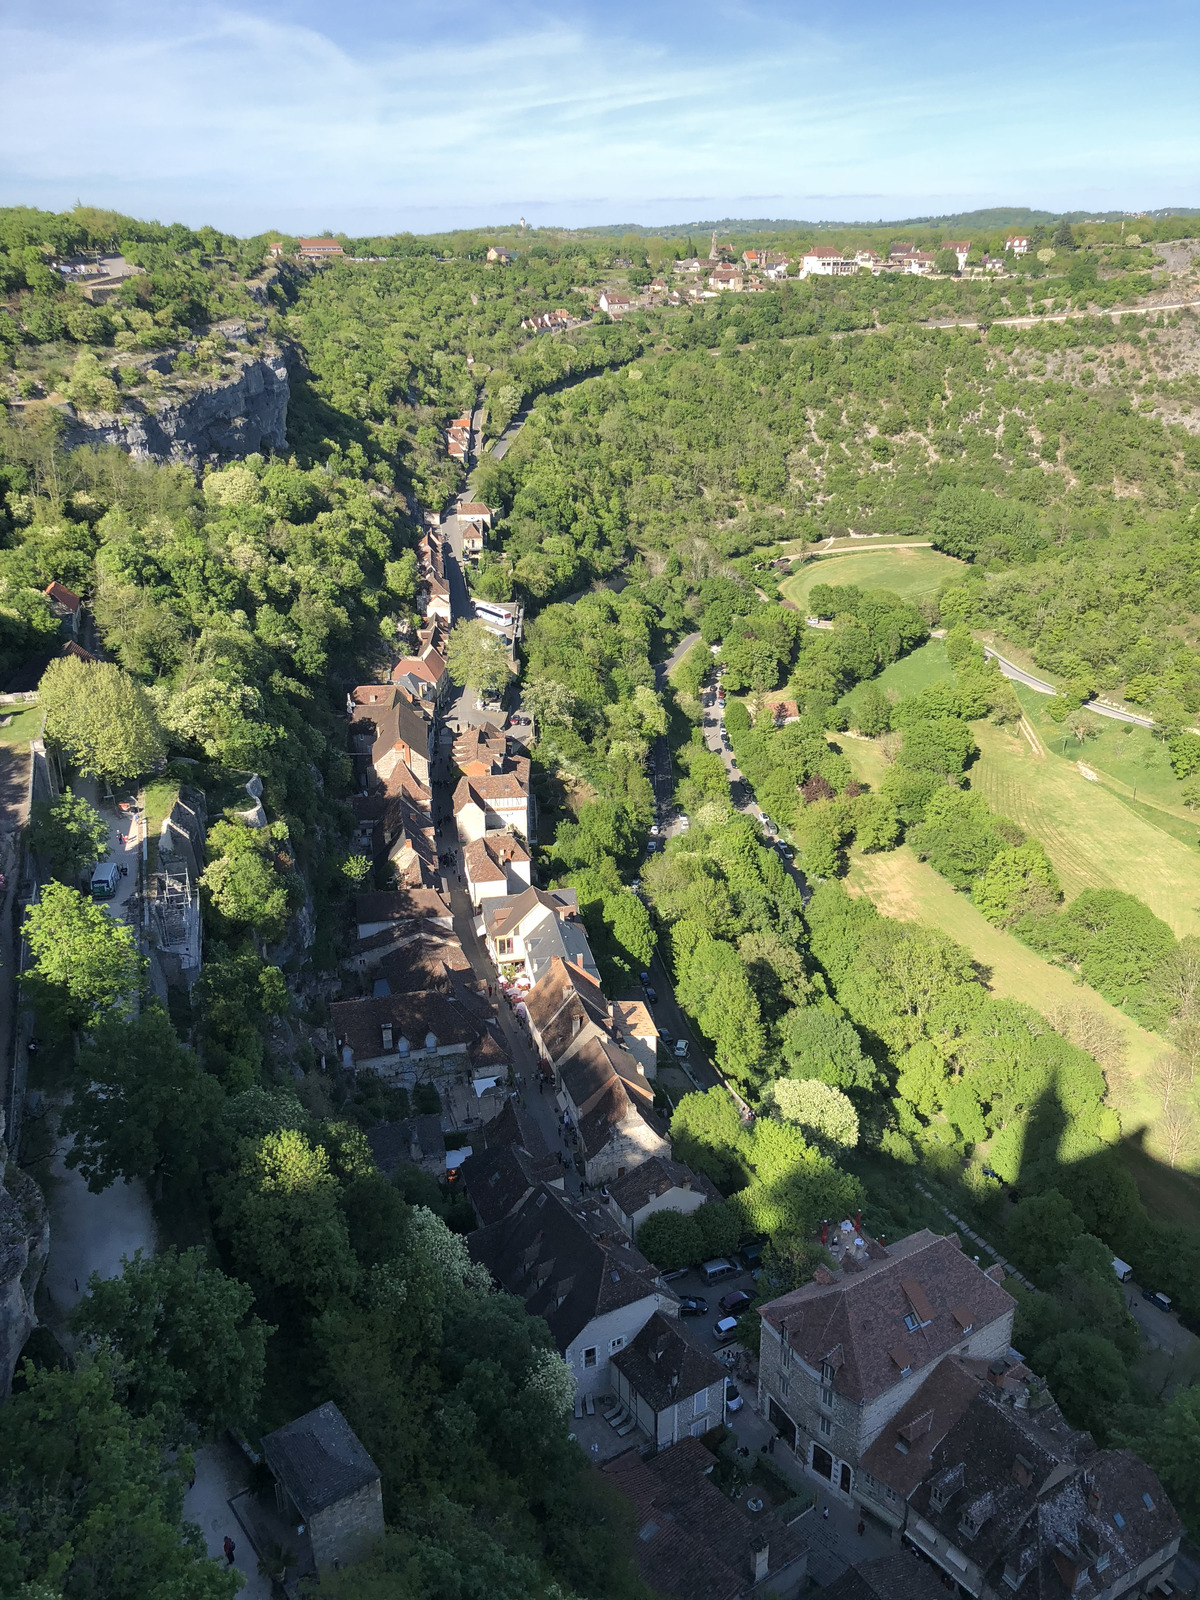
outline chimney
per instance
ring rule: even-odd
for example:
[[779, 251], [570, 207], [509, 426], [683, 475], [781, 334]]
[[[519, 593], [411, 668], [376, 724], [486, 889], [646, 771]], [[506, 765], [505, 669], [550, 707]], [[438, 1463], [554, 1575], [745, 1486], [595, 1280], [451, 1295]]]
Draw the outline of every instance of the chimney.
[[384, 1023], [381, 1028], [382, 1038], [382, 1044], [384, 1052], [391, 1052], [393, 1048], [393, 1027], [391, 1023]]
[[1102, 1496], [1093, 1472], [1089, 1471], [1084, 1473], [1084, 1482], [1088, 1492], [1088, 1509], [1094, 1515], [1100, 1515], [1102, 1503]]
[[752, 1551], [752, 1564], [753, 1584], [759, 1584], [765, 1580], [769, 1571], [769, 1543], [762, 1546]]
[[690, 1191], [692, 1186], [692, 1179], [690, 1174], [681, 1178], [679, 1185], [682, 1190], [686, 1191]]

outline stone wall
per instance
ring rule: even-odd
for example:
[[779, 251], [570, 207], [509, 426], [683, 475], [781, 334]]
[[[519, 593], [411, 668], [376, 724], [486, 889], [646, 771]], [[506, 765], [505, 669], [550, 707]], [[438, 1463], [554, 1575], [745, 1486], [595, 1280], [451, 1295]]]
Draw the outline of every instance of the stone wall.
[[0, 1109], [0, 1399], [10, 1392], [13, 1374], [21, 1351], [37, 1322], [33, 1307], [34, 1294], [49, 1251], [49, 1219], [45, 1203], [36, 1183], [10, 1160], [4, 1140], [4, 1114]]
[[309, 1523], [309, 1534], [314, 1561], [320, 1571], [336, 1565], [347, 1565], [365, 1556], [384, 1533], [381, 1482], [377, 1477], [373, 1482], [313, 1516]]
[[287, 448], [286, 419], [290, 394], [287, 364], [282, 350], [266, 346], [260, 355], [244, 358], [238, 375], [230, 381], [206, 384], [183, 396], [165, 396], [143, 403], [131, 398], [122, 414], [77, 413], [66, 407], [68, 425], [63, 436], [63, 447], [115, 445], [129, 452], [134, 459], [184, 464], [196, 470], [206, 464], [219, 464], [256, 452], [282, 451]]

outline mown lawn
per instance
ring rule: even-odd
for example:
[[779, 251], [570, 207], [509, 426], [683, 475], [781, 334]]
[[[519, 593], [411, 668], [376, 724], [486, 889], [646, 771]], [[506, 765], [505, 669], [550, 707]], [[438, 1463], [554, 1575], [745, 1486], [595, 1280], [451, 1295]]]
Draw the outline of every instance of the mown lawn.
[[781, 597], [792, 601], [803, 609], [809, 590], [816, 584], [853, 584], [861, 588], [888, 590], [912, 601], [934, 595], [948, 578], [964, 569], [964, 563], [933, 549], [909, 546], [886, 549], [854, 549], [816, 558], [780, 586]]
[[[1193, 841], [1200, 836], [1183, 807], [1161, 812], [1145, 802], [1140, 784], [1137, 804], [1118, 791], [1098, 764], [1093, 740], [1082, 754], [1070, 738], [1063, 757], [1061, 731], [1052, 723], [1059, 746], [1051, 744], [1046, 724], [1038, 727], [1040, 754], [1022, 736], [984, 722], [973, 724], [981, 756], [969, 772], [971, 785], [985, 795], [994, 810], [1011, 818], [1045, 845], [1068, 899], [1085, 888], [1117, 888], [1139, 897], [1179, 935], [1200, 934], [1200, 850]], [[1080, 758], [1104, 780], [1091, 782], [1079, 771]]]
[[23, 749], [28, 747], [30, 740], [40, 735], [44, 713], [35, 704], [27, 708], [16, 710], [3, 709], [3, 715], [12, 717], [6, 726], [0, 727], [0, 744]]

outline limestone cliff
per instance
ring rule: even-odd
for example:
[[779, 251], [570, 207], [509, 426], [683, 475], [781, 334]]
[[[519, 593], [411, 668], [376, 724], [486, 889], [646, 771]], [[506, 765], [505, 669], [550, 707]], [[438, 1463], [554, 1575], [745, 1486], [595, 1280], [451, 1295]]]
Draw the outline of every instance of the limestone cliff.
[[0, 1399], [9, 1393], [15, 1367], [21, 1351], [37, 1322], [32, 1301], [49, 1251], [49, 1220], [46, 1206], [36, 1183], [10, 1160], [3, 1140], [4, 1116], [0, 1110]]
[[286, 418], [290, 394], [286, 361], [281, 350], [269, 346], [241, 357], [237, 372], [225, 381], [192, 384], [143, 400], [128, 397], [121, 414], [79, 413], [65, 407], [68, 424], [63, 440], [66, 448], [112, 444], [128, 451], [135, 459], [184, 464], [196, 470], [207, 463], [216, 465], [258, 451], [286, 450]]

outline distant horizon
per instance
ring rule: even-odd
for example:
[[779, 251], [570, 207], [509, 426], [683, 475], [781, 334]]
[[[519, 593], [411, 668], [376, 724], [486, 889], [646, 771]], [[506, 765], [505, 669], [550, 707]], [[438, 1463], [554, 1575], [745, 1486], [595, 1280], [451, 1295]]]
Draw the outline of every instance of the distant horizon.
[[[992, 206], [969, 212], [887, 218], [821, 219], [744, 217], [730, 216], [676, 223], [619, 221], [571, 226], [547, 220], [536, 224], [525, 218], [524, 229], [520, 218], [447, 228], [416, 229], [399, 225], [368, 230], [343, 226], [316, 228], [308, 225], [291, 228], [272, 226], [251, 228], [234, 236], [248, 238], [278, 234], [289, 238], [341, 237], [355, 239], [396, 237], [433, 238], [472, 233], [497, 236], [523, 233], [535, 237], [541, 233], [589, 236], [613, 236], [628, 232], [675, 241], [684, 236], [737, 235], [847, 229], [873, 230], [971, 228], [984, 232], [1013, 227], [1050, 226], [1064, 220], [1077, 224], [1160, 219], [1169, 216], [1200, 216], [1200, 207], [1169, 206], [1133, 211], [1090, 212], [1075, 207], [1054, 211], [1022, 206]], [[68, 215], [79, 205], [86, 209], [113, 211], [144, 223], [165, 226], [180, 224], [193, 229], [218, 225], [209, 219], [196, 220], [168, 213], [158, 216], [141, 216], [89, 200], [78, 200], [74, 205], [57, 209]], [[16, 200], [0, 203], [18, 207], [29, 203]]]
[[1103, 0], [1018, 0], [1000, 13], [920, 0], [901, 13], [883, 0], [863, 0], [851, 16], [788, 0], [697, 0], [682, 28], [675, 8], [626, 0], [573, 0], [550, 11], [525, 0], [465, 0], [451, 28], [433, 0], [346, 0], [334, 9], [310, 0], [176, 0], [166, 8], [143, 0], [9, 0], [1, 26], [0, 201], [63, 211], [79, 196], [137, 217], [166, 217], [246, 236], [264, 226], [365, 235], [504, 227], [502, 217], [554, 228], [685, 227], [663, 217], [830, 218], [837, 227], [964, 215], [1021, 193], [1055, 216], [1200, 207], [1200, 12], [1185, 0], [1165, 0], [1151, 11]]

